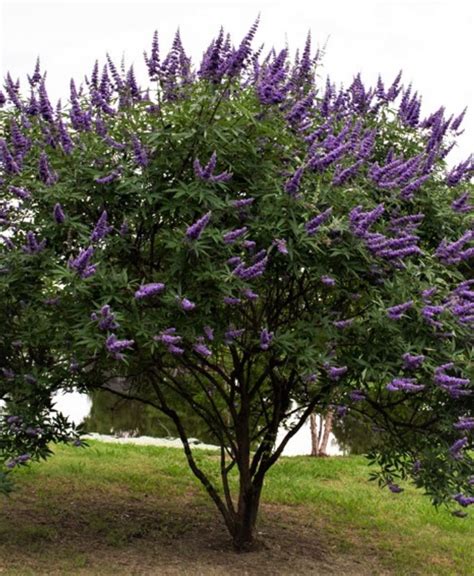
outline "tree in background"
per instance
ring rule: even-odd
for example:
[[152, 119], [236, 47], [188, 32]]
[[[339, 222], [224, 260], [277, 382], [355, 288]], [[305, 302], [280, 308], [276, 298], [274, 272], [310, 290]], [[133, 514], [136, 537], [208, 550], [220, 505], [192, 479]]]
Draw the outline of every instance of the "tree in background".
[[[418, 93], [396, 81], [367, 90], [358, 75], [346, 90], [314, 80], [319, 57], [311, 54], [310, 39], [293, 61], [286, 48], [263, 56], [251, 48], [256, 23], [236, 48], [222, 30], [207, 48], [199, 66], [194, 68], [177, 33], [169, 53], [161, 58], [157, 34], [145, 59], [152, 87], [140, 88], [133, 68], [95, 65], [84, 86], [72, 81], [68, 105], [51, 104], [39, 62], [24, 93], [9, 74], [0, 97], [1, 219], [2, 232], [0, 288], [0, 396], [6, 403], [1, 429], [0, 450], [6, 460], [6, 471], [48, 455], [48, 442], [73, 438], [66, 421], [54, 413], [51, 399], [56, 390], [106, 390], [123, 399], [139, 401], [167, 415], [177, 428], [190, 467], [218, 508], [238, 550], [252, 549], [263, 480], [289, 441], [313, 411], [369, 418], [378, 429], [372, 460], [380, 465], [375, 477], [393, 492], [401, 492], [397, 479], [410, 478], [437, 503], [446, 502], [466, 506], [472, 502], [472, 360], [471, 336], [474, 300], [471, 259], [474, 250], [470, 198], [471, 158], [449, 169], [445, 161], [464, 116], [446, 117], [444, 108], [422, 118]], [[221, 445], [219, 474], [206, 475], [195, 458], [179, 409], [184, 401]], [[283, 440], [276, 445], [277, 429], [288, 423]]]

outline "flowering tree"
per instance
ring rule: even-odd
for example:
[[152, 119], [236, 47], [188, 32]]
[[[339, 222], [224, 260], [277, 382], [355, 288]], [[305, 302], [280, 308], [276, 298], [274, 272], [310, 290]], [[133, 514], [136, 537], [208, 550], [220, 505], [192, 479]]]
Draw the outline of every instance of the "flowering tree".
[[[18, 82], [7, 75], [0, 102], [1, 207], [0, 397], [7, 403], [1, 425], [0, 448], [8, 469], [48, 455], [48, 441], [69, 441], [75, 433], [52, 409], [51, 396], [59, 389], [108, 390], [122, 398], [139, 400], [169, 416], [180, 435], [189, 465], [221, 513], [237, 549], [252, 547], [264, 476], [311, 413], [334, 410], [336, 419], [347, 413], [370, 420], [377, 429], [378, 443], [370, 457], [380, 465], [375, 477], [393, 492], [401, 492], [396, 479], [409, 477], [437, 503], [448, 502], [464, 507], [472, 503], [472, 399], [469, 372], [473, 370], [471, 342], [474, 300], [471, 260], [474, 250], [470, 200], [472, 159], [448, 169], [445, 158], [459, 133], [463, 115], [447, 118], [443, 108], [423, 118], [420, 114], [420, 97], [399, 80], [367, 90], [358, 75], [347, 89], [319, 85], [314, 73], [320, 57], [312, 55], [309, 37], [303, 51], [292, 61], [286, 49], [263, 56], [251, 48], [256, 24], [236, 48], [222, 30], [211, 43], [198, 67], [193, 67], [177, 34], [169, 53], [160, 59], [157, 34], [145, 59], [152, 88], [139, 88], [133, 68], [117, 68], [109, 57], [102, 70], [97, 63], [82, 87], [72, 81], [68, 106], [51, 105], [39, 62], [23, 95]], [[177, 407], [184, 403], [201, 419], [220, 446], [220, 475], [209, 477], [201, 470], [188, 441], [186, 424]], [[277, 429], [289, 421], [285, 437], [276, 445]], [[235, 494], [228, 476], [237, 471], [238, 488]]]

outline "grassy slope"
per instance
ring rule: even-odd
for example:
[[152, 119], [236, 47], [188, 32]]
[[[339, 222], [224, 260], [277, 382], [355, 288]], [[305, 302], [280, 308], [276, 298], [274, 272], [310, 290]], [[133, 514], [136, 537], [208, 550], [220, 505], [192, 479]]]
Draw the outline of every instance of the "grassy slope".
[[[219, 551], [214, 550], [205, 564], [200, 564], [199, 552], [215, 540], [226, 541], [224, 529], [207, 498], [189, 472], [181, 451], [173, 449], [92, 443], [88, 449], [58, 447], [56, 456], [44, 464], [35, 465], [18, 473], [19, 490], [6, 502], [0, 502], [0, 574], [188, 574], [226, 574], [235, 574], [231, 551], [221, 552], [230, 564], [213, 571], [219, 561]], [[443, 510], [436, 512], [427, 499], [408, 486], [403, 494], [392, 494], [367, 481], [368, 470], [364, 459], [359, 457], [316, 459], [298, 457], [282, 459], [269, 474], [264, 490], [261, 529], [273, 546], [260, 569], [254, 568], [259, 562], [259, 553], [238, 570], [243, 574], [290, 574], [279, 557], [279, 549], [289, 563], [301, 562], [293, 573], [323, 574], [336, 573], [344, 574], [447, 575], [472, 575], [474, 540], [474, 518], [456, 519]], [[196, 451], [198, 460], [209, 473], [217, 472], [216, 453]], [[310, 542], [292, 560], [280, 541], [287, 540], [287, 547], [293, 546], [291, 537]], [[156, 559], [147, 556], [153, 546], [163, 562], [162, 569], [155, 572], [152, 567]], [[180, 542], [183, 547], [176, 558], [169, 555]], [[95, 558], [102, 558], [101, 564], [95, 564], [89, 552], [92, 546]], [[320, 561], [320, 571], [310, 572], [305, 566], [317, 566]], [[209, 530], [208, 542], [199, 538]], [[176, 572], [166, 569], [176, 561]], [[193, 555], [194, 545], [199, 563]]]

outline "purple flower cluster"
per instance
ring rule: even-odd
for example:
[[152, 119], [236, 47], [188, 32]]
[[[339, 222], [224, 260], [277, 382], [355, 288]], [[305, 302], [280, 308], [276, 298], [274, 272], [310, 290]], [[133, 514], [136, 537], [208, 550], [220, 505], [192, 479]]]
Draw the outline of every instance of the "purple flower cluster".
[[205, 326], [203, 329], [204, 332], [207, 339], [207, 340], [212, 341], [214, 340], [214, 332], [213, 328], [209, 326]]
[[458, 421], [457, 422], [453, 424], [453, 427], [458, 430], [474, 430], [474, 417], [460, 417]]
[[469, 506], [473, 504], [474, 504], [474, 497], [470, 496], [465, 496], [460, 493], [456, 495], [453, 498], [460, 506], [465, 507]]
[[122, 340], [118, 340], [115, 334], [111, 334], [107, 337], [105, 345], [107, 350], [114, 359], [119, 360], [123, 360], [124, 356], [122, 353], [124, 350], [131, 349], [135, 344], [134, 340], [128, 340], [124, 339]]
[[464, 181], [468, 180], [474, 171], [474, 157], [470, 156], [469, 158], [452, 168], [446, 177], [446, 181], [447, 185], [452, 187], [457, 185]]
[[342, 367], [325, 365], [326, 372], [329, 379], [333, 381], [337, 381], [341, 378], [346, 374], [348, 370], [348, 366], [340, 366]]
[[268, 261], [268, 257], [266, 254], [266, 250], [263, 250], [256, 254], [251, 264], [247, 266], [242, 262], [241, 262], [234, 268], [233, 273], [236, 276], [244, 280], [250, 280], [260, 276], [265, 272]]
[[466, 191], [457, 198], [451, 203], [451, 207], [455, 212], [462, 213], [468, 213], [474, 211], [474, 206], [469, 203], [470, 197], [469, 191]]
[[94, 253], [94, 249], [91, 245], [86, 249], [81, 250], [78, 256], [73, 259], [71, 258], [68, 263], [69, 268], [73, 269], [78, 273], [80, 277], [84, 279], [89, 277], [95, 274], [97, 266], [90, 264], [90, 260]]
[[2, 166], [6, 173], [12, 175], [20, 173], [21, 169], [19, 165], [16, 160], [11, 153], [5, 140], [0, 138], [0, 161]]
[[104, 210], [98, 220], [91, 234], [90, 238], [92, 242], [97, 242], [102, 239], [113, 230], [113, 226], [108, 226], [108, 216], [106, 211]]
[[349, 393], [349, 397], [351, 401], [356, 402], [362, 401], [366, 400], [366, 396], [364, 392], [360, 390], [354, 390]]
[[186, 237], [190, 240], [197, 240], [200, 236], [206, 227], [210, 220], [212, 212], [209, 211], [187, 228], [186, 233]]
[[139, 287], [139, 289], [135, 292], [134, 296], [136, 300], [147, 298], [160, 293], [165, 289], [165, 284], [161, 283], [147, 283], [149, 284], [144, 284]]
[[387, 390], [391, 392], [403, 391], [410, 392], [417, 392], [422, 390], [426, 387], [420, 384], [416, 384], [414, 378], [404, 378], [398, 377], [400, 378], [394, 378], [386, 387]]
[[58, 175], [50, 168], [48, 156], [45, 152], [41, 152], [39, 160], [39, 178], [45, 185], [50, 186], [54, 185], [58, 179]]
[[470, 379], [450, 375], [446, 373], [448, 370], [452, 370], [454, 367], [454, 363], [450, 362], [437, 367], [435, 370], [434, 379], [435, 384], [444, 390], [453, 398], [458, 398], [471, 395], [472, 391], [468, 388], [470, 385]]
[[115, 320], [115, 316], [111, 309], [110, 305], [103, 305], [98, 314], [94, 311], [91, 315], [91, 319], [98, 322], [99, 329], [105, 331], [114, 330], [119, 327], [119, 323]]
[[260, 349], [263, 350], [268, 350], [272, 342], [274, 334], [273, 332], [269, 332], [266, 328], [261, 331], [260, 336]]
[[134, 156], [136, 162], [139, 166], [144, 167], [148, 166], [149, 161], [147, 153], [144, 147], [137, 136], [134, 135], [132, 138], [132, 144]]
[[232, 178], [232, 174], [226, 171], [219, 174], [214, 174], [217, 162], [217, 155], [215, 151], [214, 151], [208, 163], [203, 167], [200, 163], [199, 159], [196, 158], [193, 165], [195, 174], [198, 179], [205, 181], [214, 183], [219, 182], [226, 182]]
[[252, 205], [255, 200], [255, 198], [251, 197], [247, 198], [243, 198], [234, 200], [231, 201], [231, 207], [236, 208], [240, 209]]
[[113, 169], [109, 174], [103, 175], [105, 176], [95, 178], [95, 182], [99, 184], [108, 184], [113, 182], [119, 179], [121, 175], [121, 171], [118, 169]]
[[286, 182], [284, 188], [285, 192], [289, 195], [293, 197], [297, 197], [301, 181], [304, 171], [304, 166], [298, 168], [295, 172]]
[[346, 319], [344, 320], [338, 320], [333, 322], [333, 324], [337, 329], [342, 330], [352, 325], [353, 321], [353, 319]]
[[193, 346], [193, 350], [199, 355], [204, 357], [208, 357], [212, 355], [212, 351], [205, 345], [202, 338], [198, 338], [196, 343]]
[[392, 482], [389, 482], [387, 485], [390, 491], [395, 494], [400, 493], [404, 491], [404, 489], [399, 486], [399, 485]]
[[458, 240], [448, 244], [444, 239], [439, 245], [435, 253], [436, 257], [442, 262], [446, 264], [456, 264], [462, 261], [470, 259], [474, 256], [474, 246], [465, 248], [466, 244], [474, 239], [474, 230], [469, 230], [461, 236]]
[[31, 458], [30, 454], [26, 453], [18, 456], [7, 461], [5, 465], [8, 469], [12, 469], [19, 465], [26, 464]]
[[247, 232], [248, 229], [245, 225], [244, 227], [236, 229], [235, 229], [224, 234], [223, 235], [223, 239], [225, 244], [233, 244]]
[[64, 223], [66, 218], [62, 207], [60, 203], [56, 203], [53, 209], [53, 217], [56, 223], [60, 224]]
[[174, 355], [181, 355], [185, 352], [183, 347], [177, 345], [182, 342], [182, 337], [176, 334], [176, 327], [171, 327], [164, 330], [158, 335], [153, 337], [154, 340], [161, 342], [167, 347], [168, 352]]
[[244, 334], [245, 330], [244, 328], [242, 329], [229, 328], [225, 333], [224, 336], [224, 343], [228, 345], [233, 343], [235, 339], [239, 338]]
[[22, 200], [25, 200], [30, 198], [31, 197], [31, 193], [26, 189], [22, 187], [10, 186], [9, 185], [9, 190], [13, 195]]
[[388, 317], [392, 320], [397, 320], [401, 319], [404, 315], [413, 305], [413, 301], [411, 300], [406, 302], [387, 308], [386, 312]]
[[285, 239], [275, 239], [272, 244], [276, 245], [278, 252], [282, 254], [287, 255], [288, 253], [287, 243]]
[[462, 450], [468, 445], [468, 438], [467, 440], [466, 436], [455, 441], [449, 448], [449, 452], [452, 458], [459, 460], [463, 458]]
[[30, 254], [35, 254], [39, 253], [44, 250], [46, 244], [46, 240], [44, 239], [40, 242], [37, 241], [36, 234], [32, 231], [28, 231], [26, 234], [26, 243], [22, 247], [23, 252]]
[[318, 230], [322, 224], [328, 220], [332, 213], [332, 207], [328, 208], [321, 213], [313, 218], [305, 224], [305, 228], [307, 232], [310, 236], [315, 234]]
[[381, 217], [385, 210], [384, 205], [380, 203], [375, 209], [364, 213], [361, 206], [358, 206], [351, 211], [349, 215], [350, 228], [354, 235], [362, 239], [368, 249], [373, 255], [384, 259], [390, 262], [397, 263], [405, 257], [422, 253], [417, 244], [420, 238], [413, 233], [413, 231], [423, 218], [424, 214], [418, 214], [392, 219], [389, 225], [389, 229], [395, 233], [395, 237], [389, 237], [381, 233], [376, 233], [369, 230], [372, 225]]
[[419, 368], [423, 363], [425, 359], [425, 355], [414, 355], [407, 352], [403, 354], [402, 358], [403, 360], [403, 367], [407, 370], [415, 370]]
[[233, 306], [238, 305], [239, 305], [243, 302], [242, 301], [240, 298], [236, 297], [231, 297], [227, 296], [223, 298], [223, 300], [224, 304]]
[[242, 291], [242, 295], [247, 299], [251, 301], [257, 300], [259, 296], [253, 290], [249, 288], [246, 288]]
[[332, 287], [336, 285], [336, 280], [330, 276], [328, 275], [322, 275], [320, 279], [323, 284], [327, 286]]
[[179, 305], [181, 309], [187, 312], [191, 311], [195, 309], [196, 305], [195, 303], [186, 298], [178, 298]]

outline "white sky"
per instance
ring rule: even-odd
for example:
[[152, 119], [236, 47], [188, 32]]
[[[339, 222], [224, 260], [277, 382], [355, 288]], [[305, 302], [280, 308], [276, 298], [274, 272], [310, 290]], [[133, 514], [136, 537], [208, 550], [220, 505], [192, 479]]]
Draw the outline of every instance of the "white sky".
[[444, 104], [449, 112], [457, 114], [467, 105], [469, 109], [458, 148], [452, 152], [452, 160], [460, 161], [474, 150], [474, 84], [472, 70], [474, 51], [474, 0], [300, 0], [182, 1], [144, 0], [126, 2], [77, 0], [49, 1], [0, 0], [0, 73], [2, 78], [8, 70], [15, 77], [26, 78], [26, 73], [31, 73], [37, 54], [47, 70], [49, 91], [54, 98], [67, 98], [70, 76], [80, 79], [89, 72], [96, 58], [103, 60], [107, 51], [119, 62], [124, 53], [128, 64], [134, 62], [142, 68], [142, 51], [148, 50], [154, 29], [159, 30], [161, 51], [167, 50], [178, 25], [186, 50], [198, 61], [201, 53], [222, 24], [238, 43], [260, 11], [261, 22], [255, 45], [282, 47], [288, 41], [291, 50], [303, 46], [307, 31], [311, 30], [314, 44], [322, 46], [327, 42], [327, 50], [322, 75], [329, 74], [334, 81], [348, 83], [358, 71], [368, 83], [374, 82], [379, 72], [387, 83], [403, 68], [405, 83], [412, 82], [423, 98], [423, 113], [429, 113]]

